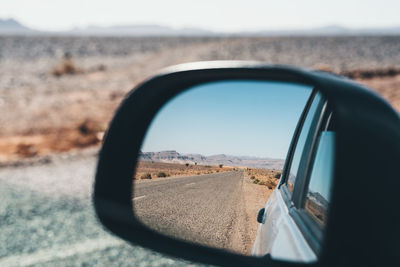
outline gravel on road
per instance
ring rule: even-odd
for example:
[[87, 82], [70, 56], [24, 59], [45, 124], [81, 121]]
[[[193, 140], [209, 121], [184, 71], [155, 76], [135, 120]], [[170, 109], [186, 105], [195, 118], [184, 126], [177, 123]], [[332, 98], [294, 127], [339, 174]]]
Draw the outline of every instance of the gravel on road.
[[161, 233], [198, 244], [220, 248], [243, 254], [252, 250], [246, 251], [246, 247], [252, 247], [245, 242], [250, 239], [247, 234], [247, 222], [243, 192], [243, 171], [226, 172], [182, 177], [145, 182], [140, 181], [135, 183], [133, 200], [135, 211], [139, 219], [145, 224]]
[[29, 164], [16, 167], [0, 167], [0, 266], [189, 266], [199, 266], [199, 265], [171, 258], [137, 246], [132, 246], [105, 231], [96, 218], [92, 205], [91, 196], [96, 160], [96, 156], [71, 156], [66, 154], [59, 156], [55, 156], [46, 163]]

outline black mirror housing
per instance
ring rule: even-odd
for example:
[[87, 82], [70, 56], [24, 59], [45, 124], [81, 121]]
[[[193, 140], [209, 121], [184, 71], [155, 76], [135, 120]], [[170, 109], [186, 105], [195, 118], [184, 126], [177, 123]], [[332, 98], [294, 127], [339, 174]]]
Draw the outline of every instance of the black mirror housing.
[[93, 200], [98, 218], [106, 228], [118, 236], [128, 241], [169, 255], [203, 263], [227, 266], [289, 266], [302, 264], [273, 260], [269, 257], [254, 258], [192, 244], [164, 236], [149, 229], [135, 218], [131, 199], [133, 188], [132, 174], [135, 170], [139, 152], [143, 139], [152, 119], [160, 108], [170, 99], [191, 86], [202, 83], [229, 79], [266, 80], [293, 82], [311, 85], [323, 94], [337, 115], [337, 152], [332, 199], [324, 241], [319, 260], [316, 264], [320, 266], [339, 266], [400, 264], [400, 260], [398, 256], [400, 235], [400, 215], [397, 211], [399, 202], [397, 193], [400, 183], [398, 172], [398, 162], [400, 162], [400, 119], [398, 114], [388, 103], [375, 93], [352, 81], [329, 73], [254, 62], [204, 62], [181, 65], [170, 68], [139, 85], [128, 94], [117, 111], [109, 127], [99, 157], [95, 183]]

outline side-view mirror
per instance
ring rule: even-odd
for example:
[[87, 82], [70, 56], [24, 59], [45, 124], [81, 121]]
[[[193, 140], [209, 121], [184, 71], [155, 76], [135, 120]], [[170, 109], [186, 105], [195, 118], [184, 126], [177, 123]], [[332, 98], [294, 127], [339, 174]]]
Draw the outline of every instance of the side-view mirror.
[[257, 217], [257, 222], [259, 223], [263, 223], [263, 220], [265, 212], [265, 208], [263, 208], [259, 210]]
[[400, 264], [398, 256], [400, 235], [397, 191], [400, 186], [397, 164], [400, 160], [400, 117], [387, 102], [371, 91], [347, 79], [323, 72], [249, 62], [205, 62], [181, 65], [168, 69], [138, 86], [123, 101], [109, 127], [99, 157], [94, 192], [94, 204], [99, 219], [108, 230], [128, 241], [172, 256], [203, 263], [230, 266], [287, 266], [298, 265], [339, 266]]

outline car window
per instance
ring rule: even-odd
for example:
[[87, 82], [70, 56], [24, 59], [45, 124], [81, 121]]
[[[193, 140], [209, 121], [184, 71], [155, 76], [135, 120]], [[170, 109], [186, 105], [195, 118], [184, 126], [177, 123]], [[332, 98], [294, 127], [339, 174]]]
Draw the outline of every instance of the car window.
[[318, 113], [319, 107], [322, 100], [322, 97], [320, 93], [316, 93], [314, 97], [313, 101], [308, 111], [305, 119], [299, 136], [296, 145], [292, 159], [288, 175], [287, 185], [290, 191], [293, 192], [295, 180], [296, 180], [303, 153], [309, 150], [308, 148], [312, 145], [310, 141], [307, 145], [307, 140], [312, 137], [311, 133], [314, 132], [313, 129], [315, 127], [315, 123], [313, 123], [314, 119]]
[[326, 223], [330, 197], [333, 174], [335, 147], [335, 133], [331, 131], [323, 131], [319, 138], [319, 142], [310, 177], [310, 180], [306, 197], [305, 208], [308, 214], [322, 227], [324, 227]]

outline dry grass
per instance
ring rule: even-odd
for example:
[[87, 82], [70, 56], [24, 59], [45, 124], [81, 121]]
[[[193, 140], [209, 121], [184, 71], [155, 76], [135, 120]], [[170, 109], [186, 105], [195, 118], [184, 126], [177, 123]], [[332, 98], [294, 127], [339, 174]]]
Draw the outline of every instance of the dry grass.
[[0, 137], [0, 146], [1, 156], [0, 161], [4, 160], [5, 161], [20, 158], [27, 158], [47, 154], [53, 152], [63, 152], [78, 148], [85, 148], [91, 146], [100, 145], [105, 129], [104, 125], [95, 121], [86, 119], [76, 125], [75, 127], [71, 128], [58, 129], [39, 134], [19, 136]]
[[143, 179], [162, 178], [172, 176], [189, 176], [207, 174], [228, 171], [237, 170], [234, 168], [228, 167], [224, 167], [220, 168], [219, 166], [199, 165], [185, 164], [163, 163], [161, 162], [139, 161], [138, 165], [134, 179]]
[[373, 69], [354, 69], [349, 71], [345, 71], [341, 73], [343, 75], [353, 79], [366, 79], [379, 78], [394, 77], [400, 74], [400, 68], [396, 67], [387, 67], [389, 68]]
[[[5, 62], [0, 67], [2, 71], [0, 105], [2, 114], [0, 132], [0, 162], [15, 158], [34, 157], [55, 152], [71, 150], [93, 145], [100, 145], [101, 136], [124, 96], [133, 86], [162, 68], [170, 65], [193, 61], [227, 59], [238, 60], [242, 59], [257, 60], [281, 64], [291, 64], [304, 67], [313, 67], [349, 76], [381, 93], [396, 109], [400, 112], [400, 72], [398, 46], [398, 38], [364, 37], [343, 37], [321, 38], [317, 37], [275, 38], [164, 38], [160, 40], [156, 38], [62, 38], [49, 36], [41, 38], [19, 37], [0, 37]], [[93, 120], [104, 129], [95, 134], [84, 135], [77, 128], [85, 119]], [[65, 52], [64, 57], [59, 58], [53, 51]], [[365, 53], [362, 57], [356, 53], [361, 47]], [[95, 50], [88, 49], [94, 44]], [[384, 51], [378, 48], [385, 46]]]
[[75, 63], [73, 62], [72, 57], [68, 54], [64, 55], [64, 56], [60, 65], [52, 70], [52, 75], [58, 77], [65, 75], [70, 75], [79, 74], [83, 73], [83, 70], [77, 67]]
[[279, 170], [260, 169], [254, 168], [247, 168], [246, 167], [245, 172], [247, 175], [253, 182], [255, 184], [267, 186], [270, 189], [274, 189], [277, 185], [279, 182], [281, 171]]

